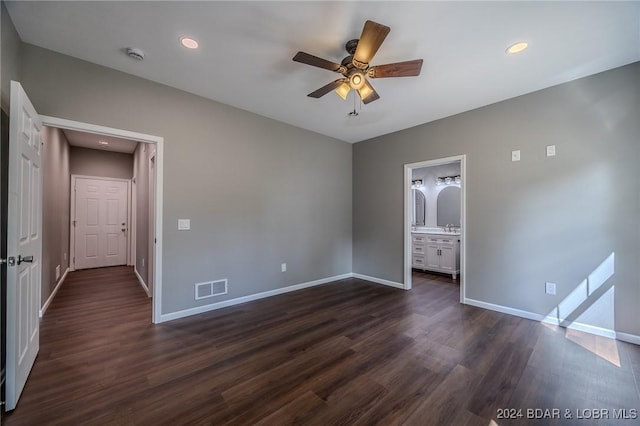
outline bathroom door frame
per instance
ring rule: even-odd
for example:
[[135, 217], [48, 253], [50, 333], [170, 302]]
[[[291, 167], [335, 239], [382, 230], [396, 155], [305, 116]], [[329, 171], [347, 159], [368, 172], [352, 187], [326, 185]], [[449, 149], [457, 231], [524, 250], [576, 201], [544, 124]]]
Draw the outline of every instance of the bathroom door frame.
[[461, 210], [460, 215], [461, 219], [460, 272], [459, 276], [460, 286], [460, 302], [465, 304], [466, 294], [466, 250], [467, 244], [466, 201], [466, 154], [449, 157], [404, 164], [404, 225], [403, 229], [404, 239], [404, 289], [409, 291], [412, 287], [412, 242], [411, 235], [412, 189], [412, 173], [414, 169], [437, 166], [460, 162], [461, 190]]

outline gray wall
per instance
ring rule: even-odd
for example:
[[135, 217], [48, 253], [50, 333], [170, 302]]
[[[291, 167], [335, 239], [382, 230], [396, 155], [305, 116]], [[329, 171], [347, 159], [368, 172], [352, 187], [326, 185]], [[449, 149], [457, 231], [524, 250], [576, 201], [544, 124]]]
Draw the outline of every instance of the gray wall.
[[133, 155], [124, 153], [112, 152], [71, 146], [71, 151], [70, 160], [71, 174], [80, 175], [126, 179], [131, 179], [133, 175]]
[[[605, 312], [598, 318], [580, 318], [593, 325], [612, 326], [619, 331], [640, 335], [637, 308], [640, 296], [640, 227], [637, 222], [640, 215], [640, 142], [640, 62], [627, 66], [354, 145], [353, 159], [354, 209], [354, 272], [399, 282], [403, 279], [403, 164], [463, 154], [467, 155], [467, 277], [467, 298], [546, 315], [589, 277], [596, 282], [601, 263], [615, 253], [614, 275], [574, 311], [575, 318], [592, 307]], [[557, 296], [544, 295], [544, 281], [557, 282]], [[558, 156], [546, 158], [545, 145], [556, 144]], [[510, 162], [510, 152], [521, 149], [522, 161]], [[603, 291], [614, 287], [601, 298]]]
[[7, 11], [4, 2], [0, 3], [0, 13], [1, 25], [0, 29], [1, 45], [0, 71], [1, 79], [0, 85], [1, 91], [0, 102], [2, 109], [8, 113], [10, 106], [10, 80], [20, 80], [20, 51], [21, 42]]
[[[164, 137], [164, 194], [163, 312], [168, 313], [200, 305], [351, 272], [352, 174], [352, 145], [126, 74], [25, 44], [22, 53], [22, 81], [25, 89], [39, 113], [47, 115], [156, 135]], [[229, 278], [229, 294], [215, 299], [194, 300], [194, 283], [220, 278]], [[177, 218], [190, 218], [192, 231], [177, 231]], [[279, 266], [287, 262], [288, 272], [282, 273]]]
[[69, 266], [70, 208], [70, 147], [66, 138], [61, 130], [44, 126], [43, 131], [42, 169], [43, 177], [43, 207], [42, 276], [41, 303], [45, 303], [59, 281], [55, 275], [56, 266], [60, 265], [60, 279]]
[[134, 155], [134, 172], [135, 180], [134, 189], [136, 193], [136, 256], [135, 263], [136, 269], [149, 288], [153, 284], [148, 281], [149, 273], [149, 223], [150, 219], [149, 210], [149, 160], [155, 151], [155, 146], [150, 144], [139, 143]]

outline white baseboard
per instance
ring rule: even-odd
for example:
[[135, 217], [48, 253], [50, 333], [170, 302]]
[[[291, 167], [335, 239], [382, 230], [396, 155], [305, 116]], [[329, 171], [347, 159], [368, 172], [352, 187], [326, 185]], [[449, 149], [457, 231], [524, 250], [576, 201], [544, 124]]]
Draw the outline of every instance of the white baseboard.
[[42, 307], [39, 311], [39, 317], [42, 318], [51, 303], [58, 291], [62, 284], [65, 280], [70, 270], [69, 267], [68, 267], [63, 274], [56, 285], [56, 286]]
[[142, 278], [138, 272], [136, 267], [134, 264], [134, 272], [141, 286], [149, 298], [150, 296], [151, 298], [151, 294], [149, 289], [147, 285]]
[[616, 339], [619, 340], [629, 343], [640, 345], [640, 336], [627, 333], [620, 332], [616, 332]]
[[281, 288], [236, 298], [183, 310], [166, 314], [160, 314], [160, 322], [164, 322], [186, 317], [203, 313], [227, 307], [282, 294], [303, 289], [328, 283], [352, 277], [354, 274], [349, 273], [340, 275]]
[[560, 326], [565, 328], [584, 332], [588, 333], [613, 339], [616, 339], [616, 334], [617, 334], [614, 330], [578, 322], [569, 322], [564, 319], [560, 319], [556, 317], [551, 316], [547, 316], [541, 321], [548, 324]]
[[375, 277], [364, 275], [356, 273], [354, 273], [351, 275], [355, 278], [356, 278], [388, 286], [395, 287], [393, 288], [405, 289], [404, 285], [401, 283], [399, 283]]
[[544, 319], [544, 315], [537, 314], [530, 312], [500, 305], [493, 304], [477, 300], [467, 298], [463, 301], [466, 304], [490, 310], [512, 315], [536, 321], [541, 321]]
[[561, 327], [584, 332], [600, 336], [623, 341], [634, 344], [640, 345], [640, 336], [627, 333], [618, 332], [614, 330], [578, 322], [574, 322], [568, 323], [564, 320], [551, 316], [545, 316], [527, 311], [502, 306], [472, 299], [465, 299], [464, 303], [474, 306], [490, 310], [508, 314]]

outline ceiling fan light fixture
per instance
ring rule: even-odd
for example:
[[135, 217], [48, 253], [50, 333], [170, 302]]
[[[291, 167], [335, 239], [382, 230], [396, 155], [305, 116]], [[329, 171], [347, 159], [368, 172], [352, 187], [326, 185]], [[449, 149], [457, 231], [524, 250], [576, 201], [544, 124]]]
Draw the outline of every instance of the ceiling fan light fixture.
[[363, 98], [363, 100], [370, 96], [373, 92], [372, 88], [370, 86], [366, 85], [365, 85], [359, 89], [358, 92], [359, 95], [362, 100]]
[[365, 79], [364, 75], [360, 72], [353, 72], [349, 77], [349, 86], [355, 90], [359, 90], [363, 87], [365, 83]]
[[334, 91], [345, 101], [351, 89], [351, 87], [345, 82], [344, 82]]
[[511, 45], [507, 48], [505, 52], [510, 55], [519, 53], [523, 51], [528, 48], [528, 43], [524, 41], [520, 41]]

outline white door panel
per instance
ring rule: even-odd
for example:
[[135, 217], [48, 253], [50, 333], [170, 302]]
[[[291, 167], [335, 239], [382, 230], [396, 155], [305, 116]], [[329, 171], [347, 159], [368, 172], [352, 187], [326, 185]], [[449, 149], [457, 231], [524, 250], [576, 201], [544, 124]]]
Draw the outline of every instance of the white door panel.
[[121, 265], [126, 265], [127, 237], [128, 183], [124, 181], [93, 178], [76, 177], [74, 189], [75, 199], [75, 269], [82, 269]]
[[40, 209], [41, 191], [41, 124], [34, 108], [19, 83], [11, 81], [11, 108], [9, 140], [9, 197], [7, 242], [8, 246], [9, 265], [7, 271], [7, 321], [6, 410], [14, 410], [36, 358], [39, 348], [40, 264], [42, 246], [41, 235], [42, 213]]

